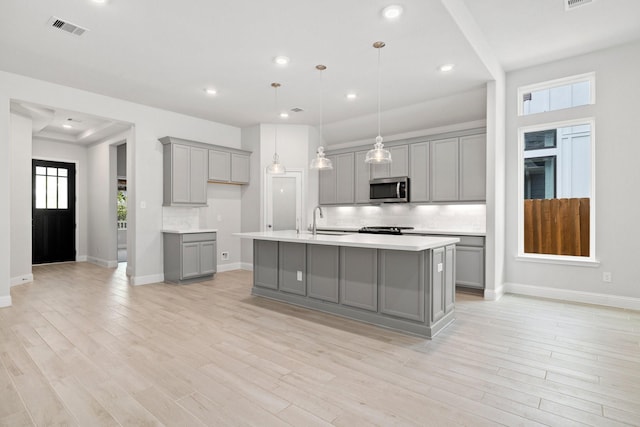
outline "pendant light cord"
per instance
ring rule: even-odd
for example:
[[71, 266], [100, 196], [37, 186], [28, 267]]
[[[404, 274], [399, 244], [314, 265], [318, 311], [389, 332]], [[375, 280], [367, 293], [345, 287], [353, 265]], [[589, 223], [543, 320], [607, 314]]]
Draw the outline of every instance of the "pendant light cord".
[[377, 75], [378, 80], [377, 84], [378, 88], [378, 123], [378, 136], [381, 136], [381, 118], [380, 120], [381, 112], [381, 76], [380, 63], [381, 47], [377, 49], [378, 51]]
[[[279, 157], [277, 153], [277, 138], [278, 124], [276, 121], [274, 135], [275, 135], [274, 144], [274, 157], [278, 156]], [[279, 85], [275, 86], [274, 85], [275, 93], [275, 104], [276, 114], [279, 114], [278, 103], [278, 87]]]

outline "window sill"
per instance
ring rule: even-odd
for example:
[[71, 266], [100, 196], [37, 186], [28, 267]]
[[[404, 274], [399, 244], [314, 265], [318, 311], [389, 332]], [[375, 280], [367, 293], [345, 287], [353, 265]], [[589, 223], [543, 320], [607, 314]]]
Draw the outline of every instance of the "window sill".
[[515, 257], [516, 261], [531, 262], [537, 263], [554, 264], [596, 268], [600, 266], [600, 262], [596, 259], [583, 257], [554, 255], [532, 254], [520, 254]]

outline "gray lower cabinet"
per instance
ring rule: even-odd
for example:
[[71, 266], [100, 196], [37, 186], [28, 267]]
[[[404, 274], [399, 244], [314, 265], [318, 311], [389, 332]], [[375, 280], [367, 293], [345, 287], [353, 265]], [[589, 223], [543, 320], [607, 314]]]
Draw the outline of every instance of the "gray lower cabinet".
[[200, 280], [205, 280], [214, 275], [217, 271], [217, 245], [215, 232], [204, 232], [202, 233], [188, 233], [184, 234], [172, 233], [164, 233], [163, 241], [164, 245], [164, 271], [165, 281], [175, 283], [188, 283]]
[[306, 245], [302, 243], [279, 242], [279, 259], [278, 263], [279, 269], [279, 275], [278, 279], [279, 285], [279, 289], [284, 292], [288, 292], [301, 295], [306, 295]]
[[254, 240], [254, 283], [252, 294], [290, 303], [412, 333], [431, 338], [454, 319], [455, 289], [455, 245], [421, 251], [408, 251], [258, 240]]
[[335, 303], [339, 303], [339, 295], [338, 291], [339, 287], [339, 247], [322, 245], [307, 245], [306, 251], [307, 261], [306, 265], [307, 269], [306, 279], [307, 285], [307, 293], [309, 297], [321, 300]]
[[273, 289], [278, 289], [278, 270], [279, 266], [278, 261], [278, 250], [279, 242], [258, 240], [254, 240], [254, 285], [257, 286]]
[[423, 322], [425, 318], [425, 302], [424, 293], [426, 266], [424, 252], [417, 252], [386, 250], [379, 250], [379, 264], [380, 312], [399, 317]]
[[484, 247], [458, 246], [457, 249], [457, 260], [456, 285], [478, 289], [484, 289], [485, 285], [484, 274]]
[[377, 267], [377, 250], [375, 249], [348, 247], [340, 247], [340, 302], [345, 305], [373, 311], [377, 311]]

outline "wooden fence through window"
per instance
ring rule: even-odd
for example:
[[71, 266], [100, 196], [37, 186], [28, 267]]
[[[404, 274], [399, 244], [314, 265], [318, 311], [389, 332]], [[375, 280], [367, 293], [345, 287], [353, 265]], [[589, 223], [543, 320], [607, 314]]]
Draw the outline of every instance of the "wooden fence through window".
[[524, 247], [525, 253], [533, 253], [578, 256], [589, 256], [590, 220], [590, 198], [566, 198], [564, 199], [528, 199], [524, 201]]

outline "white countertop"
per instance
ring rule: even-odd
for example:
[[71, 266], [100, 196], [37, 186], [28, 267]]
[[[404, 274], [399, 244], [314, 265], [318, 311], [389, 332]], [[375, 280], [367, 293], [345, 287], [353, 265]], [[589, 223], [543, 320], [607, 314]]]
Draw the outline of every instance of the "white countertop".
[[163, 229], [162, 231], [163, 233], [176, 234], [185, 234], [204, 233], [216, 232], [219, 230], [215, 229]]
[[[462, 236], [486, 236], [486, 232], [484, 231], [445, 230], [421, 229], [416, 228], [411, 230], [403, 230], [403, 234], [422, 234], [439, 235]], [[356, 232], [358, 231], [360, 227], [354, 226], [320, 226], [316, 229], [320, 230], [331, 231]]]
[[440, 247], [451, 244], [458, 243], [460, 239], [453, 237], [439, 237], [396, 235], [351, 234], [337, 235], [326, 235], [318, 234], [314, 236], [309, 232], [301, 232], [298, 235], [295, 230], [287, 230], [285, 231], [251, 232], [243, 233], [234, 233], [233, 235], [241, 238], [263, 240], [338, 246], [369, 248], [412, 251], [420, 251]]

